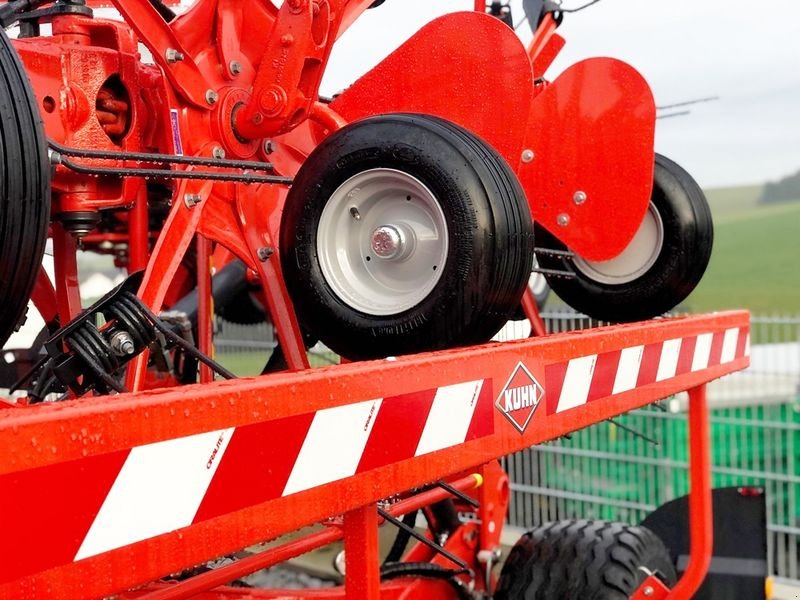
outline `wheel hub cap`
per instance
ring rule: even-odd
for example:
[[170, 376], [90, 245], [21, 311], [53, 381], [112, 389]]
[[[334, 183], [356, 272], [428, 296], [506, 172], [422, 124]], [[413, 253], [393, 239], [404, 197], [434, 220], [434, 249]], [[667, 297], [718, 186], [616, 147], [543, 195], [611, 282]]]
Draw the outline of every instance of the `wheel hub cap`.
[[386, 259], [394, 259], [399, 257], [403, 251], [405, 243], [404, 237], [400, 229], [391, 225], [385, 225], [378, 228], [373, 232], [371, 244], [373, 251], [379, 258]]

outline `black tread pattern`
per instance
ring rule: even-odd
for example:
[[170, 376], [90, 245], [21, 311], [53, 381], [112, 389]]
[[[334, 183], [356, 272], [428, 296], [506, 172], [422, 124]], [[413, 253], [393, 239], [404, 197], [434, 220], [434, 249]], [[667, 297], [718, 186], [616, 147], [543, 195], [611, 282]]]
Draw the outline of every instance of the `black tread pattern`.
[[[303, 165], [287, 198], [281, 223], [280, 254], [286, 283], [304, 329], [314, 334], [335, 351], [351, 359], [376, 358], [485, 342], [500, 329], [517, 308], [530, 272], [533, 252], [533, 226], [524, 193], [515, 175], [499, 154], [476, 136], [451, 122], [419, 114], [393, 114], [373, 117], [348, 125], [324, 140]], [[419, 178], [435, 193], [448, 219], [450, 246], [440, 281], [431, 293], [416, 306], [401, 314], [376, 317], [351, 309], [338, 298], [322, 276], [316, 251], [316, 231], [320, 214], [331, 193], [350, 176], [367, 169], [380, 167], [402, 169]]]
[[603, 521], [581, 520], [565, 520], [542, 525], [522, 536], [512, 549], [504, 565], [494, 600], [627, 600], [646, 577], [640, 566], [657, 572], [667, 584], [673, 585], [677, 578], [668, 551], [658, 537], [647, 528]]
[[[609, 285], [596, 282], [578, 270], [570, 259], [541, 255], [537, 258], [541, 266], [550, 269], [575, 271], [576, 278], [546, 276], [553, 291], [570, 306], [596, 319], [614, 322], [629, 322], [646, 319], [661, 315], [675, 307], [687, 297], [700, 281], [710, 260], [713, 243], [713, 225], [711, 212], [704, 194], [697, 182], [681, 167], [666, 157], [656, 153], [652, 201], [664, 221], [664, 245], [658, 258], [651, 268], [633, 281], [620, 285]], [[537, 242], [540, 247], [563, 250], [567, 248], [551, 234], [537, 226]]]
[[0, 30], [0, 300], [0, 346], [5, 342], [23, 317], [40, 266], [46, 240], [50, 205], [50, 168], [48, 163], [47, 148], [40, 115], [25, 71], [5, 32]]

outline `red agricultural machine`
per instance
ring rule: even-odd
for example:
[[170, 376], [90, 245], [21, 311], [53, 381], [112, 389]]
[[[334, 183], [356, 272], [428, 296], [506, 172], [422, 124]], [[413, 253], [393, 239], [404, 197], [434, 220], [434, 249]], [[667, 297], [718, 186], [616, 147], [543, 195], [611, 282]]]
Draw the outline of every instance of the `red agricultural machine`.
[[[524, 2], [535, 36], [526, 48], [509, 25], [508, 7], [476, 0], [474, 9], [436, 18], [343, 92], [327, 99], [318, 92], [334, 43], [362, 13], [383, 3], [366, 0], [198, 0], [179, 14], [161, 0], [114, 0], [120, 20], [99, 19], [83, 0], [11, 0], [0, 5], [0, 22], [16, 36], [0, 35], [0, 339], [21, 325], [30, 299], [48, 324], [32, 348], [15, 354], [14, 378], [1, 384], [24, 395], [0, 404], [0, 598], [148, 597], [499, 598], [688, 598], [704, 575], [710, 545], [704, 382], [747, 365], [748, 324], [745, 312], [622, 326], [574, 336], [545, 336], [528, 281], [534, 266], [567, 303], [595, 317], [618, 322], [646, 320], [673, 308], [697, 285], [710, 257], [712, 233], [709, 209], [697, 184], [678, 165], [653, 152], [655, 108], [649, 86], [633, 68], [609, 57], [584, 60], [550, 81], [544, 74], [566, 42], [556, 32], [564, 11], [552, 2]], [[499, 543], [509, 486], [496, 458], [692, 387], [695, 556], [678, 586], [659, 542], [643, 528], [579, 522], [539, 529], [519, 541], [498, 578]], [[217, 586], [343, 537], [346, 549], [346, 585], [333, 591], [244, 590]], [[238, 322], [272, 321], [280, 343], [259, 378], [239, 379], [213, 360], [213, 313]], [[87, 310], [82, 308], [77, 273], [77, 249], [111, 255], [130, 277]], [[324, 525], [315, 533], [187, 579], [185, 570], [316, 522]], [[531, 320], [537, 339], [507, 344], [483, 345], [520, 310]], [[306, 349], [319, 339], [349, 363], [309, 370]], [[379, 520], [399, 527], [398, 541], [381, 567], [376, 544]], [[54, 282], [41, 266], [47, 238], [53, 239]], [[412, 528], [418, 509], [429, 519], [426, 535]], [[419, 543], [404, 554], [410, 535]]]

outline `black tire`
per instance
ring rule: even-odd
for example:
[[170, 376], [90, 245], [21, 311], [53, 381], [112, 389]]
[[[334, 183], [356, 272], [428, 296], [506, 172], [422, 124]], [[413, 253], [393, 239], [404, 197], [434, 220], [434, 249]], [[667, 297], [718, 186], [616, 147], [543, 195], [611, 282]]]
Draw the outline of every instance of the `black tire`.
[[35, 99], [23, 67], [5, 32], [0, 30], [0, 299], [0, 347], [5, 342], [23, 318], [44, 253], [50, 209], [50, 169], [42, 123]]
[[542, 525], [522, 536], [512, 549], [503, 567], [494, 600], [627, 600], [646, 578], [648, 572], [656, 573], [668, 585], [673, 585], [677, 578], [669, 553], [661, 540], [651, 531], [643, 527], [601, 521], [567, 520]]
[[[369, 118], [352, 124], [330, 136], [312, 152], [295, 179], [285, 204], [281, 228], [281, 258], [286, 283], [303, 327], [340, 355], [353, 359], [376, 358], [485, 342], [500, 329], [517, 308], [531, 270], [533, 239], [531, 216], [517, 177], [497, 152], [471, 133], [444, 120], [424, 115], [395, 114]], [[430, 192], [446, 224], [447, 249], [440, 270], [438, 281], [426, 296], [409, 308], [392, 314], [371, 314], [346, 303], [325, 278], [317, 248], [318, 228], [324, 207], [343, 183], [373, 169], [388, 169], [421, 182]]]
[[[710, 260], [713, 242], [713, 225], [710, 209], [703, 192], [694, 179], [676, 163], [663, 156], [656, 154], [651, 208], [657, 212], [663, 224], [663, 242], [653, 264], [634, 279], [619, 284], [600, 281], [573, 259], [539, 255], [538, 260], [543, 268], [575, 272], [576, 278], [547, 276], [553, 291], [570, 306], [596, 319], [614, 322], [628, 322], [652, 318], [669, 311], [686, 298], [700, 281]], [[566, 247], [547, 231], [537, 227], [537, 246], [565, 251]]]

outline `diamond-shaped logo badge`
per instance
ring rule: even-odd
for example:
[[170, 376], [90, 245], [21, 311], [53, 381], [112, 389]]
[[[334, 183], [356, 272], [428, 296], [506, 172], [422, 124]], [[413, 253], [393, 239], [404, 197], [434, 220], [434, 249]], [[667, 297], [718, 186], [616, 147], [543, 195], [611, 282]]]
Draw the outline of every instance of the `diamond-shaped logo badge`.
[[494, 405], [504, 414], [520, 433], [524, 432], [544, 395], [543, 388], [522, 362], [519, 362], [501, 391]]

